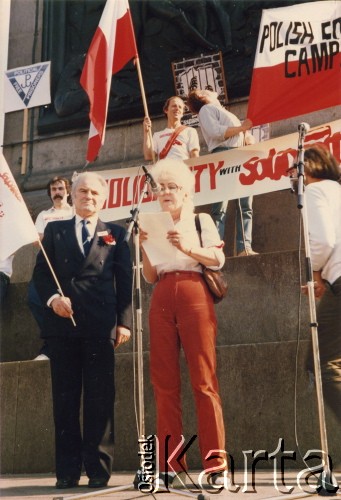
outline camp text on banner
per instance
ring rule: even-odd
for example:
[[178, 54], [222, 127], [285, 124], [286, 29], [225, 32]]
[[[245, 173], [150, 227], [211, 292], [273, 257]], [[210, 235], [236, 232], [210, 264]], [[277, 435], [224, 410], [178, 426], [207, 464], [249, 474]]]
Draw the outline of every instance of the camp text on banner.
[[331, 107], [341, 104], [340, 46], [341, 42], [341, 2], [328, 0], [298, 4], [286, 7], [263, 10], [256, 52], [250, 92], [247, 116], [256, 125], [277, 121]]

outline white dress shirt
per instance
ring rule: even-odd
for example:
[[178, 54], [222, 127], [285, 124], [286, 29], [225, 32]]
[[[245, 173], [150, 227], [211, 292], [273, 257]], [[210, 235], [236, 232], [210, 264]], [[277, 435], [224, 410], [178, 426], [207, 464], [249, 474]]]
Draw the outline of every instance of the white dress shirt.
[[[78, 243], [83, 254], [84, 254], [84, 251], [82, 237], [82, 220], [85, 218], [81, 218], [77, 213], [75, 217], [76, 231], [76, 235]], [[93, 239], [96, 227], [97, 226], [98, 216], [93, 216], [85, 219], [88, 221], [86, 227], [89, 233], [89, 240]]]

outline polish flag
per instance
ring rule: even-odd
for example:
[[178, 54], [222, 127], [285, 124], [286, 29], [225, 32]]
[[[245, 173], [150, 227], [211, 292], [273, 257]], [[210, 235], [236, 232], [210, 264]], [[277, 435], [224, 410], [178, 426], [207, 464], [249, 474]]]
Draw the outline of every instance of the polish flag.
[[89, 96], [90, 106], [90, 126], [87, 156], [87, 162], [93, 162], [98, 155], [100, 148], [104, 143], [108, 104], [109, 100], [112, 75], [118, 72], [133, 58], [138, 57], [134, 33], [128, 0], [107, 0], [103, 13], [87, 54], [80, 81], [82, 86]]
[[327, 0], [299, 4], [281, 8], [263, 10], [254, 65], [247, 115], [255, 126], [309, 113], [341, 104], [340, 44], [340, 31], [341, 1]]

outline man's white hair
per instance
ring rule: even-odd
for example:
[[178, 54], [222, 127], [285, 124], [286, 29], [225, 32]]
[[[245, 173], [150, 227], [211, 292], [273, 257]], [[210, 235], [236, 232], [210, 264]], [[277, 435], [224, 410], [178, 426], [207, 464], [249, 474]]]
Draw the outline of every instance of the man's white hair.
[[74, 173], [72, 177], [72, 186], [71, 191], [72, 195], [73, 195], [79, 183], [85, 179], [85, 178], [89, 178], [90, 180], [99, 182], [102, 187], [102, 195], [106, 198], [108, 194], [108, 188], [107, 184], [105, 180], [102, 176], [95, 172], [91, 172], [88, 171], [79, 173], [75, 172]]

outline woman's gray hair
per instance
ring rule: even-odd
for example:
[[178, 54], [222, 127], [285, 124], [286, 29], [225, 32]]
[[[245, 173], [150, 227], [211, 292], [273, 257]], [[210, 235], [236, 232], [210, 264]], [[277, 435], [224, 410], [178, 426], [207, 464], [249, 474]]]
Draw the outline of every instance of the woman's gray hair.
[[108, 194], [108, 187], [107, 183], [103, 177], [95, 172], [90, 172], [86, 171], [86, 172], [77, 173], [75, 172], [72, 177], [72, 181], [71, 194], [73, 195], [79, 183], [85, 179], [85, 178], [89, 178], [90, 180], [99, 182], [102, 187], [102, 194], [105, 199], [107, 198]]
[[178, 186], [183, 188], [184, 191], [192, 198], [194, 194], [195, 183], [195, 179], [194, 175], [188, 166], [184, 162], [180, 160], [170, 159], [166, 158], [158, 161], [151, 169], [150, 171], [156, 183], [159, 183], [161, 178], [171, 177]]

